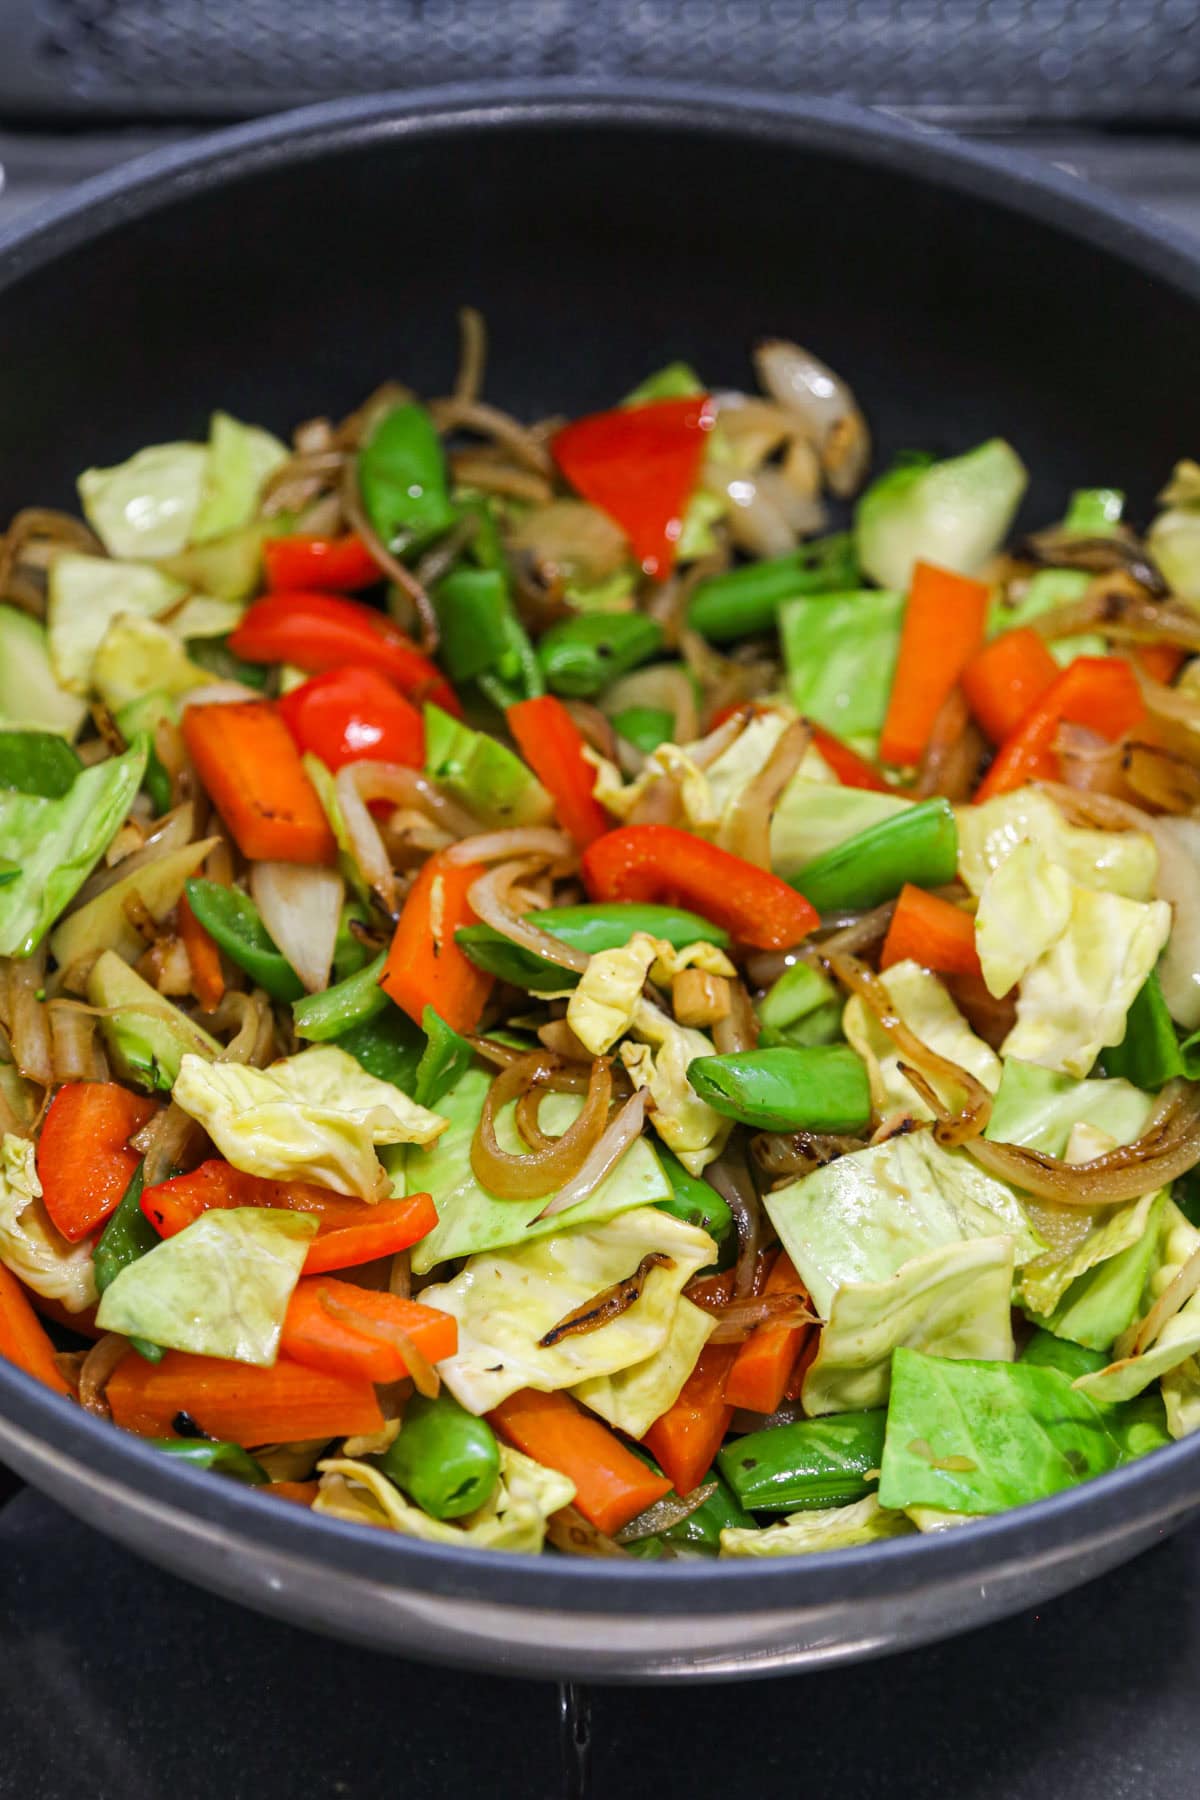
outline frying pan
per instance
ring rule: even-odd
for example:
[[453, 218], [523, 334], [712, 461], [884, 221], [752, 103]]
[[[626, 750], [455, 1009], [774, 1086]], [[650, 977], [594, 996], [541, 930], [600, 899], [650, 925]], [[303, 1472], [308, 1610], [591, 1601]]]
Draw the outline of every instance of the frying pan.
[[[529, 416], [602, 407], [666, 359], [686, 357], [714, 384], [745, 384], [749, 344], [766, 332], [799, 338], [851, 379], [871, 419], [881, 460], [910, 445], [948, 453], [999, 433], [1016, 443], [1032, 472], [1028, 519], [1055, 518], [1071, 486], [1118, 482], [1140, 517], [1177, 456], [1196, 453], [1195, 383], [1200, 347], [1200, 258], [1123, 208], [1042, 167], [843, 107], [657, 87], [605, 93], [557, 87], [442, 91], [321, 106], [153, 155], [35, 216], [0, 243], [0, 517], [27, 503], [71, 504], [75, 472], [159, 439], [203, 435], [214, 405], [282, 430], [304, 416], [345, 411], [388, 374], [443, 391], [454, 369], [454, 308], [467, 300], [485, 309], [493, 342], [488, 397]], [[74, 1408], [0, 1362], [0, 1458], [73, 1511], [143, 1555], [237, 1601], [364, 1645], [512, 1674], [679, 1680], [754, 1675], [859, 1657], [944, 1636], [1042, 1601], [1137, 1553], [1200, 1504], [1200, 1437], [1039, 1504], [941, 1534], [782, 1562], [638, 1564], [510, 1557], [429, 1545], [320, 1518], [179, 1465]]]

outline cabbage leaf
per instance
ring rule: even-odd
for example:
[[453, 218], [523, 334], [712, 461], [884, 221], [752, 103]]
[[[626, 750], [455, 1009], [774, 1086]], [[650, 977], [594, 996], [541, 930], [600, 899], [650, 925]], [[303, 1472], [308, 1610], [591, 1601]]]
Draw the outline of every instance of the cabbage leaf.
[[271, 1366], [276, 1359], [285, 1313], [319, 1222], [315, 1215], [268, 1208], [212, 1209], [123, 1268], [104, 1291], [96, 1316], [99, 1328], [194, 1354], [221, 1357], [257, 1366]]
[[42, 1186], [37, 1171], [34, 1143], [7, 1133], [0, 1145], [0, 1261], [28, 1287], [45, 1298], [60, 1302], [69, 1313], [81, 1313], [96, 1303], [97, 1294], [92, 1258], [94, 1244], [90, 1238], [74, 1244], [62, 1237], [52, 1223], [42, 1201]]
[[368, 1074], [350, 1054], [331, 1044], [314, 1046], [262, 1070], [247, 1065], [210, 1063], [193, 1054], [184, 1055], [172, 1095], [181, 1108], [200, 1123], [232, 1166], [271, 1179], [308, 1181], [338, 1192], [376, 1201], [391, 1193], [391, 1181], [375, 1153], [375, 1145], [431, 1142], [446, 1126], [445, 1119], [415, 1104], [397, 1088]]
[[846, 1548], [909, 1534], [915, 1528], [905, 1513], [881, 1507], [874, 1493], [845, 1506], [796, 1513], [764, 1529], [732, 1527], [721, 1530], [721, 1555], [729, 1557], [757, 1557], [790, 1556]]
[[55, 675], [62, 688], [85, 695], [92, 685], [95, 666], [101, 645], [114, 622], [124, 614], [132, 619], [153, 620], [182, 599], [187, 590], [152, 567], [73, 552], [62, 552], [52, 563], [48, 580], [47, 619], [48, 647]]
[[[423, 1289], [422, 1302], [455, 1315], [459, 1326], [458, 1351], [438, 1365], [440, 1374], [459, 1403], [475, 1414], [487, 1413], [509, 1395], [526, 1386], [545, 1392], [574, 1387], [594, 1376], [611, 1375], [651, 1358], [667, 1344], [685, 1283], [699, 1270], [715, 1260], [716, 1248], [709, 1235], [654, 1208], [642, 1208], [594, 1226], [556, 1233], [519, 1248], [473, 1256], [453, 1280]], [[645, 1255], [658, 1251], [670, 1258], [670, 1266], [651, 1268], [636, 1301], [612, 1321], [590, 1332], [566, 1336], [548, 1348], [538, 1341], [569, 1313], [635, 1271]]]
[[960, 877], [973, 895], [980, 897], [986, 881], [1021, 842], [1033, 842], [1056, 864], [1065, 869], [1075, 883], [1135, 900], [1149, 900], [1154, 896], [1159, 856], [1150, 835], [1140, 831], [1108, 832], [1069, 825], [1050, 797], [1029, 786], [986, 801], [955, 808]]
[[653, 1423], [675, 1403], [717, 1322], [714, 1317], [684, 1298], [680, 1298], [664, 1344], [659, 1350], [642, 1361], [613, 1373], [594, 1376], [570, 1389], [574, 1396], [614, 1427], [637, 1439], [643, 1437]]
[[713, 975], [736, 978], [736, 967], [717, 945], [702, 940], [678, 949], [666, 941], [639, 930], [623, 946], [593, 953], [567, 1003], [567, 1022], [586, 1049], [594, 1056], [604, 1055], [636, 1022], [642, 1002], [642, 990], [650, 976], [660, 988], [669, 985], [677, 973], [693, 967]]
[[147, 755], [144, 744], [84, 769], [63, 798], [51, 800], [10, 790], [0, 791], [0, 866], [6, 863], [20, 870], [18, 878], [0, 885], [0, 955], [28, 956], [88, 876], [128, 812], [140, 785]]
[[[974, 1033], [940, 980], [913, 961], [903, 961], [881, 972], [880, 978], [902, 1022], [931, 1050], [973, 1073], [989, 1092], [995, 1092], [1001, 1081], [1001, 1062], [992, 1049]], [[901, 1110], [918, 1119], [931, 1120], [933, 1112], [900, 1072], [902, 1052], [859, 996], [851, 996], [843, 1012], [843, 1033], [867, 1065], [873, 1108], [882, 1118]]]
[[[1200, 1292], [1194, 1292], [1184, 1305], [1167, 1322], [1140, 1354], [1119, 1358], [1102, 1369], [1078, 1377], [1074, 1387], [1095, 1401], [1112, 1404], [1130, 1400], [1149, 1386], [1156, 1378], [1166, 1375], [1200, 1352]], [[1200, 1250], [1200, 1234], [1173, 1203], [1167, 1203], [1163, 1216], [1160, 1258], [1147, 1283], [1139, 1311], [1144, 1315], [1154, 1300], [1163, 1293], [1193, 1254]]]
[[705, 1034], [693, 1027], [682, 1026], [644, 998], [638, 1004], [632, 1028], [640, 1043], [622, 1042], [619, 1055], [635, 1086], [647, 1088], [655, 1106], [650, 1119], [657, 1134], [691, 1174], [698, 1176], [720, 1153], [732, 1128], [732, 1121], [715, 1112], [693, 1089], [686, 1078], [692, 1060], [713, 1054], [712, 1044]]
[[454, 1523], [438, 1520], [412, 1504], [375, 1465], [345, 1457], [329, 1459], [317, 1465], [322, 1480], [312, 1510], [344, 1521], [393, 1530], [432, 1543], [533, 1554], [543, 1549], [547, 1519], [575, 1498], [575, 1485], [568, 1477], [500, 1444], [500, 1479], [484, 1507]]

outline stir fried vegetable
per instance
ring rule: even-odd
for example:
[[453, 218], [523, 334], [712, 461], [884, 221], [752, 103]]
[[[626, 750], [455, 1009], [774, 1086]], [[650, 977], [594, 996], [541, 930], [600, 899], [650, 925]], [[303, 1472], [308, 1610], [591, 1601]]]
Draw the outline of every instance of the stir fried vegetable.
[[291, 443], [216, 412], [207, 442], [154, 445], [79, 478], [83, 522], [34, 508], [0, 540], [0, 1358], [184, 1463], [338, 1518], [450, 1546], [645, 1557], [805, 1555], [970, 1520], [1100, 1475], [1200, 1426], [1200, 902], [1197, 465], [1181, 463], [1143, 537], [1115, 488], [1064, 492], [1056, 521], [1004, 549], [1027, 476], [1003, 440], [904, 459], [870, 483], [867, 419], [843, 381], [803, 348], [772, 339], [755, 352], [761, 393], [722, 386], [675, 362], [591, 417], [527, 425], [479, 399], [482, 348], [473, 314], [455, 393], [423, 399], [390, 382], [345, 421], [309, 420]]

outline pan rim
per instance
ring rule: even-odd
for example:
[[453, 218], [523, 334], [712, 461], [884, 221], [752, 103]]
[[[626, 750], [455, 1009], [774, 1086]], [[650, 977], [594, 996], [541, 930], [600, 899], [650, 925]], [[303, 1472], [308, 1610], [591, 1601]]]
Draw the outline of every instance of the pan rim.
[[[918, 1536], [824, 1554], [759, 1562], [613, 1563], [515, 1555], [430, 1544], [324, 1518], [184, 1467], [44, 1389], [16, 1368], [0, 1362], [0, 1451], [5, 1423], [115, 1488], [271, 1552], [318, 1562], [349, 1577], [486, 1603], [594, 1614], [630, 1611], [664, 1617], [710, 1608], [772, 1612], [896, 1596], [926, 1582], [968, 1582], [1103, 1537], [1134, 1511], [1147, 1526], [1183, 1513], [1200, 1500], [1200, 1439], [1181, 1441], [1140, 1461], [1049, 1499], [973, 1522], [971, 1529]], [[525, 128], [634, 129], [759, 141], [833, 151], [869, 167], [885, 160], [917, 179], [1046, 223], [1200, 302], [1200, 249], [1180, 248], [1165, 225], [1018, 150], [975, 144], [841, 102], [800, 101], [675, 83], [641, 82], [610, 86], [565, 80], [450, 86], [319, 103], [148, 152], [23, 215], [0, 235], [0, 291], [131, 221], [253, 173], [355, 151], [400, 137], [424, 140]]]

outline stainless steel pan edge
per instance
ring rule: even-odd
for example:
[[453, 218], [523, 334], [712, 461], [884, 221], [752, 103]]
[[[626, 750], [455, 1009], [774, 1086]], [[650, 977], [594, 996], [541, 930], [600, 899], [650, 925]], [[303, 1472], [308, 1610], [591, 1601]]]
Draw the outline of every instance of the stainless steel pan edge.
[[[358, 1642], [422, 1657], [514, 1673], [673, 1680], [753, 1675], [865, 1656], [961, 1631], [1058, 1593], [1136, 1553], [1200, 1505], [1200, 1439], [1176, 1446], [1136, 1466], [1047, 1502], [936, 1537], [771, 1564], [624, 1566], [489, 1556], [414, 1543], [319, 1519], [174, 1465], [42, 1391], [18, 1372], [0, 1363], [0, 1457], [75, 1512], [144, 1555], [240, 1602]], [[1020, 156], [974, 148], [837, 105], [804, 105], [654, 86], [609, 95], [555, 83], [535, 90], [460, 90], [340, 103], [237, 128], [100, 178], [0, 237], [0, 288], [115, 229], [252, 170], [310, 162], [401, 136], [427, 141], [464, 132], [503, 132], [509, 125], [700, 130], [726, 138], [830, 147], [865, 164], [898, 163], [922, 178], [1051, 225], [1200, 302], [1200, 261], [1128, 209]]]

